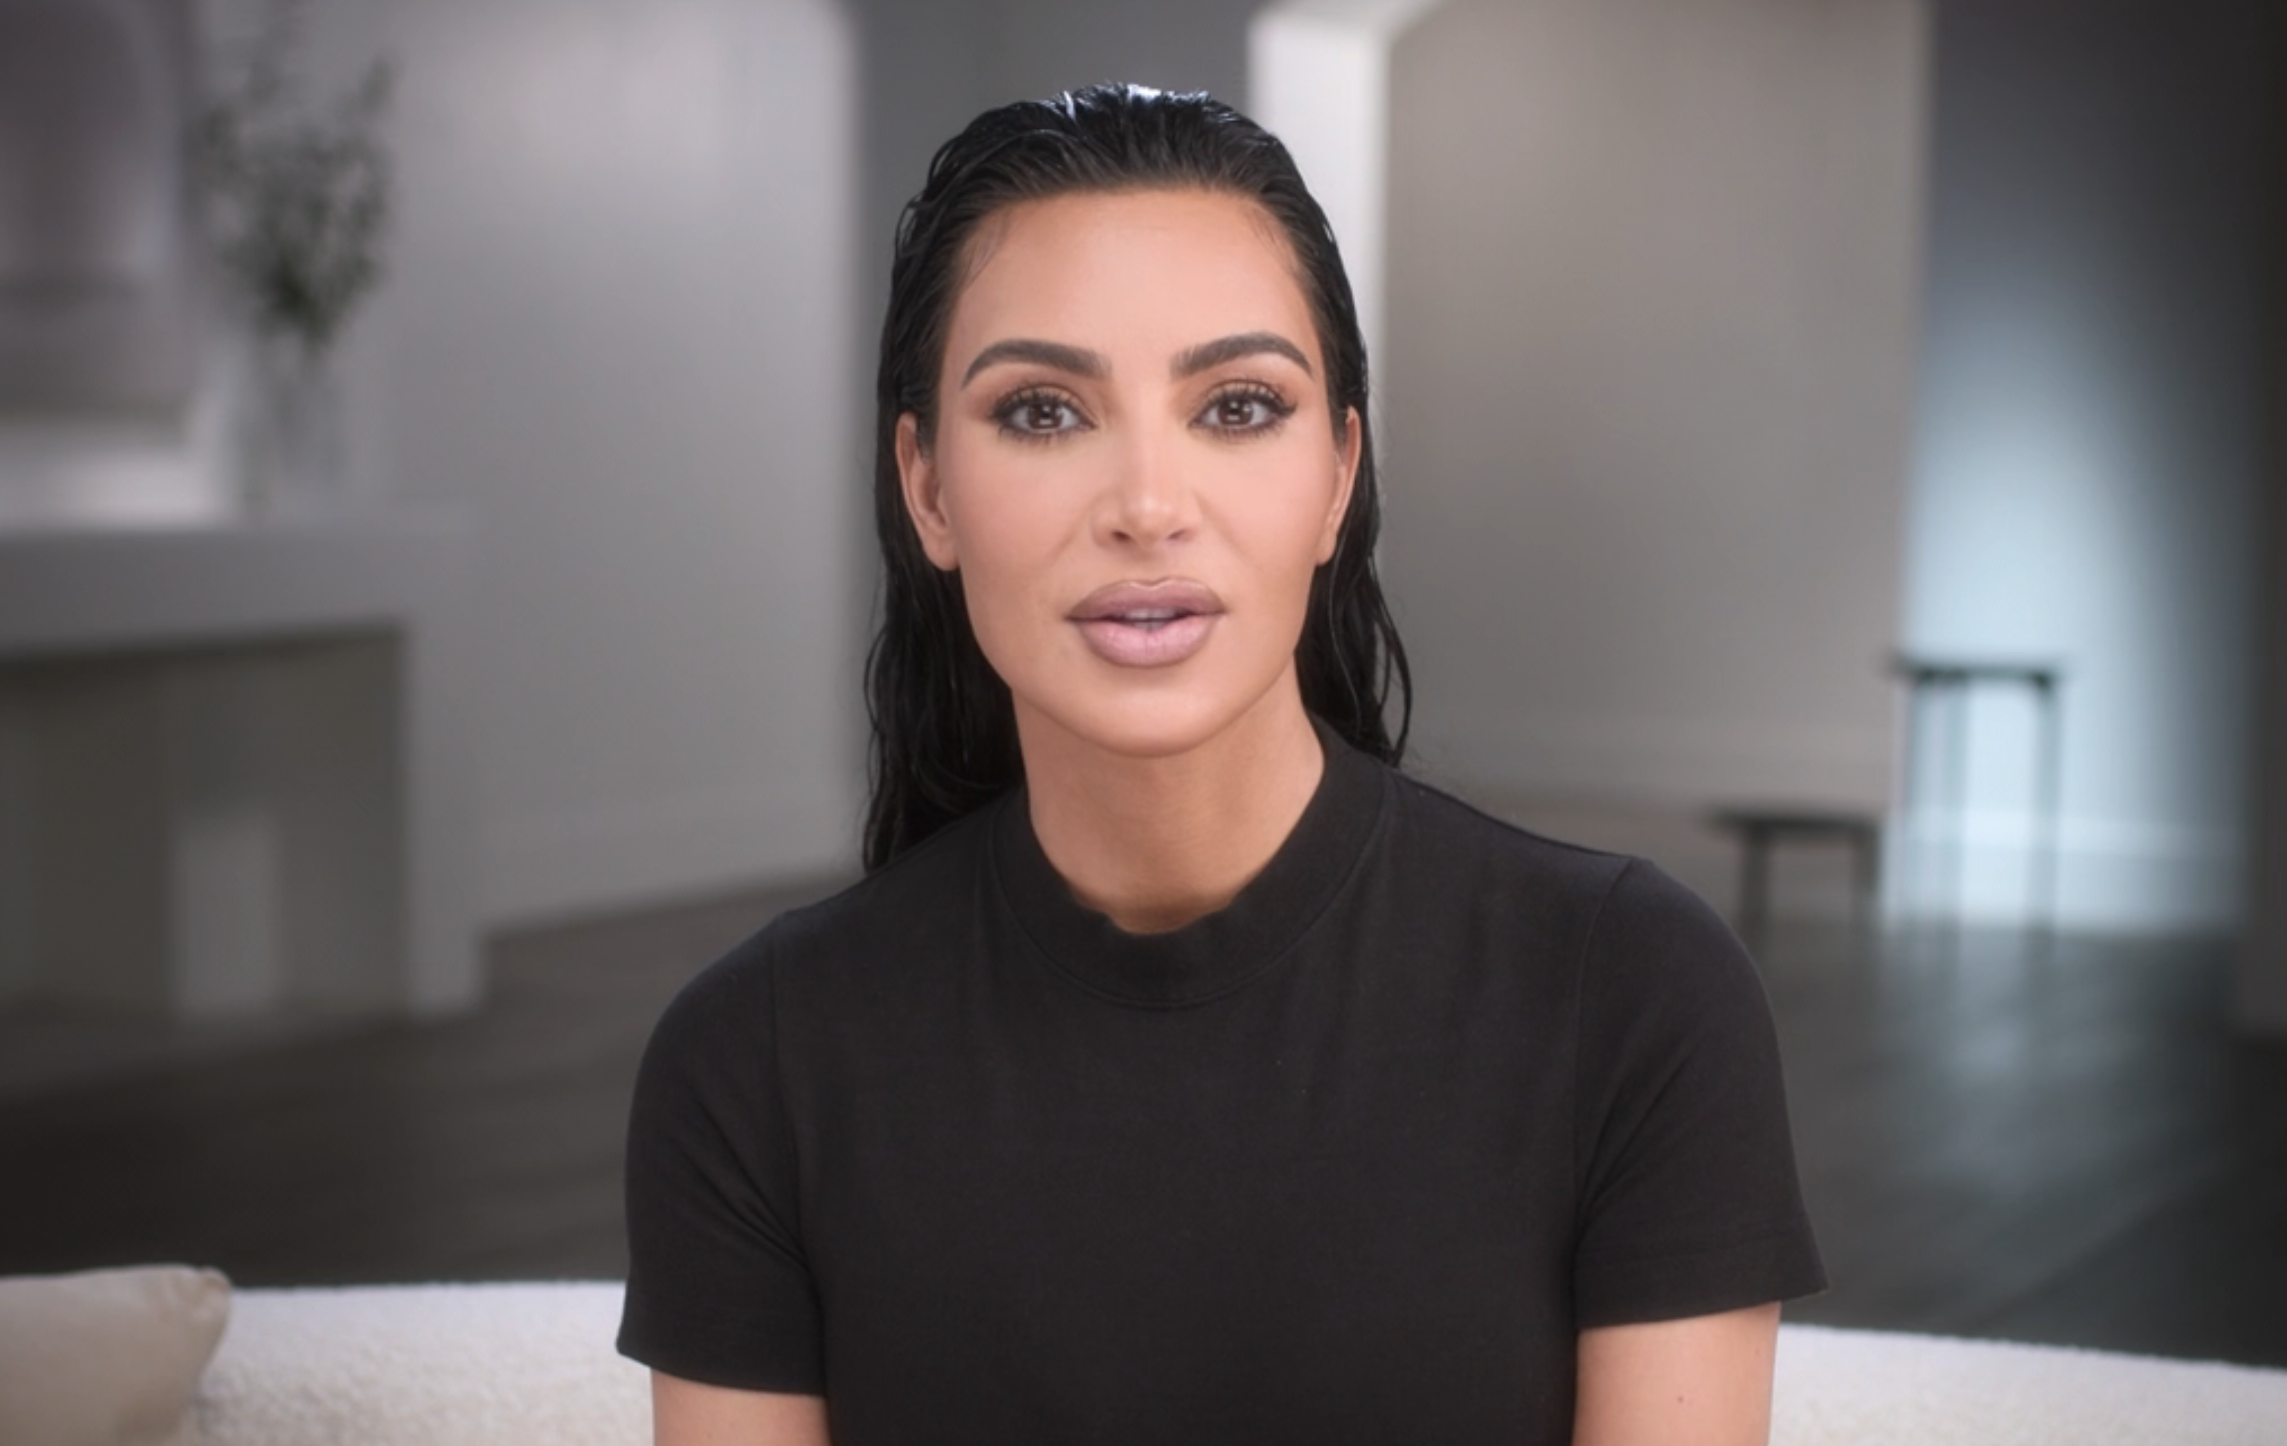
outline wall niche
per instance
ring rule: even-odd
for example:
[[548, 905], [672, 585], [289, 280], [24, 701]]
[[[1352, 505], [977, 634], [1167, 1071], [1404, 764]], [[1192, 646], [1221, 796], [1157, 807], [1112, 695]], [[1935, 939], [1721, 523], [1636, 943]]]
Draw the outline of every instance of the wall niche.
[[191, 136], [196, 104], [189, 0], [0, 0], [0, 415], [152, 413], [181, 409], [195, 390], [197, 353]]

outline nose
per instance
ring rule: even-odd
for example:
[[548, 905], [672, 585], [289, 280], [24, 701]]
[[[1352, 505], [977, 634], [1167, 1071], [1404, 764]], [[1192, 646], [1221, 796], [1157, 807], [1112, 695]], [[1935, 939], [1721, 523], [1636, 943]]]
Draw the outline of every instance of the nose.
[[1141, 430], [1126, 438], [1113, 459], [1113, 469], [1100, 496], [1097, 520], [1099, 538], [1107, 543], [1129, 547], [1154, 547], [1190, 536], [1197, 524], [1196, 496], [1186, 474], [1178, 444]]

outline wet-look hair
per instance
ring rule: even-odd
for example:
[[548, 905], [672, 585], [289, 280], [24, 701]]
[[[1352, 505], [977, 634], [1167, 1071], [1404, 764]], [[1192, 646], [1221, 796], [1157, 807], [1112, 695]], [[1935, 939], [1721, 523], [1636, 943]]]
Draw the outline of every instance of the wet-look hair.
[[904, 503], [895, 445], [900, 417], [915, 414], [922, 445], [931, 445], [939, 406], [938, 387], [953, 305], [973, 266], [970, 244], [984, 221], [1011, 204], [1066, 195], [1157, 189], [1199, 189], [1251, 199], [1276, 220], [1290, 250], [1316, 326], [1332, 416], [1338, 429], [1350, 413], [1360, 428], [1358, 472], [1331, 560], [1317, 568], [1296, 657], [1303, 705], [1355, 747], [1394, 766], [1402, 760], [1411, 706], [1409, 667], [1374, 566], [1381, 508], [1369, 419], [1367, 361], [1354, 301], [1329, 225], [1284, 146], [1263, 128], [1208, 95], [1103, 85], [986, 111], [936, 153], [921, 192], [904, 209], [898, 227], [878, 368], [874, 503], [885, 577], [865, 681], [872, 736], [864, 863], [870, 872], [1023, 780], [1012, 698], [975, 641], [957, 573], [939, 570], [924, 553]]

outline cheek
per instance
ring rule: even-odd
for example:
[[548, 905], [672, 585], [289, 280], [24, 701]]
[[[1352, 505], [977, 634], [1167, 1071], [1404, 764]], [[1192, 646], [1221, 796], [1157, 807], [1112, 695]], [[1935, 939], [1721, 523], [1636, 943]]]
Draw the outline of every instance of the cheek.
[[1327, 523], [1338, 491], [1334, 458], [1315, 447], [1303, 455], [1283, 462], [1273, 475], [1258, 474], [1249, 485], [1235, 490], [1238, 499], [1233, 531], [1252, 540], [1249, 546], [1258, 566], [1286, 578], [1290, 586], [1298, 575], [1306, 589], [1309, 575], [1329, 555], [1332, 532]]
[[1053, 546], [1053, 526], [1040, 501], [1046, 495], [1041, 488], [1023, 486], [1023, 479], [972, 475], [957, 478], [946, 490], [945, 510], [949, 528], [958, 545], [963, 573], [976, 577], [979, 587], [989, 584], [994, 591], [1020, 584], [1038, 569]]
[[996, 670], [1005, 674], [1022, 660], [1012, 655], [1028, 628], [1049, 603], [1045, 597], [1052, 575], [1058, 535], [1053, 515], [1037, 504], [1040, 489], [1006, 485], [1007, 478], [955, 477], [946, 494], [946, 516], [960, 555], [959, 580], [974, 633]]

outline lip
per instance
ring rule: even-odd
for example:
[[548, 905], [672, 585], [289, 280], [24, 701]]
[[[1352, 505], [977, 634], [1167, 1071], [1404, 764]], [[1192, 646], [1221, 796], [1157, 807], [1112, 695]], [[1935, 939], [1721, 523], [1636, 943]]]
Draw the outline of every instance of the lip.
[[1122, 667], [1162, 667], [1183, 661], [1203, 646], [1224, 610], [1222, 600], [1207, 586], [1187, 579], [1166, 579], [1149, 582], [1125, 581], [1108, 585], [1089, 594], [1068, 615], [1092, 652], [1105, 661]]

